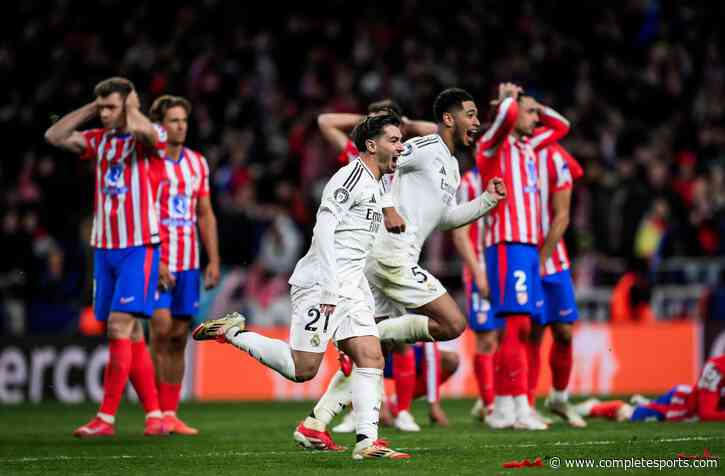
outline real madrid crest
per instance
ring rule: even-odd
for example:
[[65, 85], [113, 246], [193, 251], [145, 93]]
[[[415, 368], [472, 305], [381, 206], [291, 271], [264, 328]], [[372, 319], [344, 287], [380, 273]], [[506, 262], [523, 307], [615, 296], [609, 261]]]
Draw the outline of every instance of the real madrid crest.
[[342, 187], [341, 187], [336, 190], [335, 191], [333, 195], [335, 201], [340, 204], [343, 204], [348, 201], [350, 195], [349, 194], [348, 190]]
[[310, 342], [312, 346], [318, 347], [320, 344], [320, 339], [319, 335], [315, 334], [316, 335], [313, 335]]

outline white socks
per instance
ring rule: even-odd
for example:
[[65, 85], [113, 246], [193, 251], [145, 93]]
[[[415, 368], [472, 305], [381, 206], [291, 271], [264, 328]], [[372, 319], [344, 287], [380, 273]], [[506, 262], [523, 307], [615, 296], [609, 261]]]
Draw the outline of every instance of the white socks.
[[516, 419], [524, 419], [529, 417], [531, 413], [531, 407], [528, 400], [528, 396], [524, 394], [513, 397], [515, 409]]
[[354, 368], [352, 373], [351, 382], [353, 405], [355, 410], [356, 426], [356, 435], [363, 435], [373, 441], [378, 440], [378, 425], [381, 400], [380, 396], [381, 392], [380, 388], [383, 384], [383, 370], [374, 368]]
[[559, 391], [552, 389], [550, 393], [550, 400], [554, 402], [567, 402], [568, 400], [568, 392], [567, 390]]
[[339, 369], [330, 382], [325, 392], [314, 408], [313, 413], [316, 419], [323, 423], [324, 425], [328, 425], [336, 415], [342, 411], [346, 405], [350, 403], [352, 399], [351, 388], [351, 378], [346, 377]]
[[408, 343], [435, 340], [430, 336], [428, 325], [429, 317], [418, 314], [406, 314], [396, 318], [389, 318], [378, 323], [378, 329], [381, 341], [407, 342]]
[[286, 342], [277, 339], [273, 339], [253, 332], [239, 332], [239, 328], [233, 327], [227, 331], [225, 336], [228, 341], [238, 348], [246, 352], [254, 358], [266, 366], [276, 371], [286, 378], [292, 381], [296, 381], [295, 376], [295, 367], [290, 348]]

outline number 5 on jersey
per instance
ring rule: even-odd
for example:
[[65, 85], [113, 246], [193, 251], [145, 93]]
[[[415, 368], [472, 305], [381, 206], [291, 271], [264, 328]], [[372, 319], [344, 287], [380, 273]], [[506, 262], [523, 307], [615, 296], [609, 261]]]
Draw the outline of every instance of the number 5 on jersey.
[[412, 266], [411, 270], [417, 282], [422, 284], [423, 283], [427, 281], [428, 277], [426, 273], [419, 267], [417, 266]]

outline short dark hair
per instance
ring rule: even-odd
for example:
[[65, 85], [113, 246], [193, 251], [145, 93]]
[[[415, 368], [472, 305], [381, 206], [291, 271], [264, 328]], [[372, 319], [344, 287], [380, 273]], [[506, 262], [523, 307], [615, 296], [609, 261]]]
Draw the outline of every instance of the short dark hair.
[[124, 97], [128, 96], [135, 88], [133, 83], [128, 79], [121, 77], [112, 77], [99, 82], [94, 88], [94, 94], [98, 97], [106, 97], [114, 93], [118, 93]]
[[371, 103], [368, 107], [368, 114], [373, 114], [381, 112], [385, 112], [389, 114], [395, 115], [402, 118], [402, 110], [398, 104], [391, 99], [387, 98], [389, 99], [385, 99]]
[[454, 111], [455, 110], [461, 110], [463, 107], [462, 103], [466, 101], [474, 101], [473, 97], [465, 90], [458, 88], [450, 88], [441, 92], [434, 101], [433, 110], [435, 120], [440, 123], [443, 122], [443, 115]]
[[159, 123], [163, 122], [166, 112], [173, 107], [181, 106], [186, 112], [187, 116], [190, 115], [192, 108], [190, 101], [183, 97], [170, 95], [162, 95], [154, 101], [149, 111], [149, 118], [152, 122]]
[[376, 116], [369, 116], [360, 121], [355, 127], [352, 132], [352, 139], [359, 152], [366, 152], [366, 140], [376, 140], [382, 134], [385, 127], [389, 125], [400, 127], [401, 122], [398, 116], [390, 114]]

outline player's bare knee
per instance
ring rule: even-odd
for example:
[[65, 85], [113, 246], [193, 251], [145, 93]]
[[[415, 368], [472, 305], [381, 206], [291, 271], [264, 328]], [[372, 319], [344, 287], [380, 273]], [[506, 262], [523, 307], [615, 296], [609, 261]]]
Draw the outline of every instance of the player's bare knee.
[[571, 345], [572, 339], [573, 338], [572, 327], [569, 325], [558, 325], [554, 326], [552, 334], [555, 341], [560, 344], [565, 345]]
[[373, 347], [369, 348], [363, 348], [358, 350], [353, 360], [358, 367], [365, 368], [375, 368], [382, 369], [385, 365], [384, 357], [379, 347], [376, 348]]
[[441, 352], [441, 366], [443, 370], [452, 375], [458, 368], [460, 364], [460, 358], [458, 354], [453, 352]]
[[441, 326], [440, 330], [441, 335], [437, 339], [443, 341], [452, 340], [458, 337], [464, 332], [466, 325], [465, 318], [461, 319], [456, 319], [446, 323], [446, 324]]
[[134, 323], [132, 317], [128, 316], [120, 316], [112, 314], [108, 321], [107, 328], [107, 336], [111, 339], [118, 339], [129, 338], [132, 336]]
[[317, 372], [317, 367], [309, 366], [304, 367], [295, 369], [295, 381], [299, 383], [300, 382], [304, 382], [308, 381], [312, 379], [316, 376]]
[[173, 353], [183, 353], [185, 349], [186, 345], [187, 339], [186, 335], [182, 336], [178, 335], [173, 335], [168, 338], [168, 346], [169, 350]]

